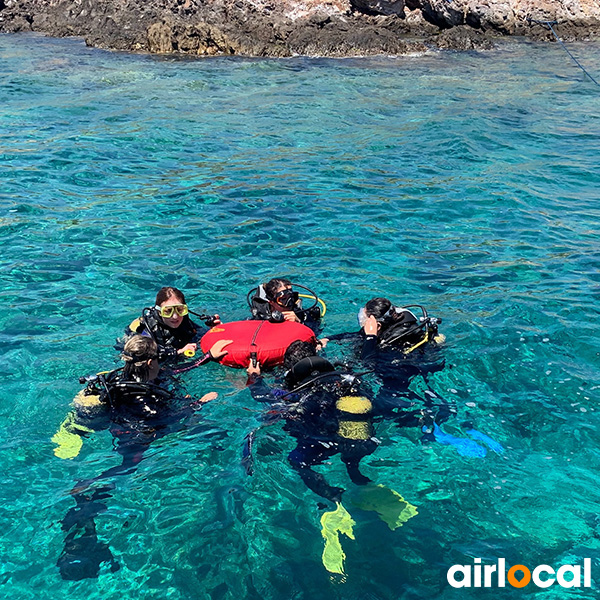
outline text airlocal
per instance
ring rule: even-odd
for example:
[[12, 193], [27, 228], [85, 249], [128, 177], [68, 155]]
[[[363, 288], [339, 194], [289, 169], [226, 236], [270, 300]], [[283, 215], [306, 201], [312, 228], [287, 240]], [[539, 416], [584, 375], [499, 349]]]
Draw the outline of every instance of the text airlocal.
[[505, 558], [499, 558], [496, 564], [481, 564], [481, 558], [474, 558], [474, 565], [454, 565], [448, 570], [447, 577], [448, 582], [453, 588], [488, 587], [496, 587], [503, 588], [508, 585], [517, 588], [523, 588], [531, 582], [539, 588], [547, 588], [556, 583], [564, 588], [591, 588], [591, 558], [584, 558], [582, 569], [580, 565], [563, 565], [555, 569], [548, 565], [543, 564], [537, 566], [532, 570], [521, 564], [511, 566], [507, 571]]

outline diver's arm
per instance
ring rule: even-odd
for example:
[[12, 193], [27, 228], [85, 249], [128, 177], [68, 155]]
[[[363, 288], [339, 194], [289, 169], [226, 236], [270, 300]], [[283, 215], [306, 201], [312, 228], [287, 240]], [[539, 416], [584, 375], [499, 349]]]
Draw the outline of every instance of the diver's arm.
[[274, 403], [277, 399], [273, 389], [266, 383], [261, 375], [251, 374], [250, 373], [247, 386], [254, 400], [261, 402], [267, 402]]
[[378, 340], [377, 336], [365, 336], [362, 346], [361, 357], [362, 361], [368, 361], [374, 359], [377, 354], [378, 346]]
[[381, 326], [373, 316], [369, 316], [366, 320], [363, 327], [364, 337], [362, 348], [361, 357], [364, 360], [372, 359], [376, 355], [378, 346], [378, 335]]
[[331, 335], [327, 335], [327, 339], [330, 341], [337, 342], [342, 341], [355, 340], [360, 333], [354, 332], [343, 332], [337, 334]]

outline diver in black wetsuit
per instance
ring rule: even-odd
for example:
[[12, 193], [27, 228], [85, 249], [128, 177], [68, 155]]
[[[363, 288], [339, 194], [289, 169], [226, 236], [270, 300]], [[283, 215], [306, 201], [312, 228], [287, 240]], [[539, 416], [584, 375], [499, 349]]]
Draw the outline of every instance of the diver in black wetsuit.
[[96, 534], [95, 517], [106, 510], [105, 500], [110, 497], [109, 492], [116, 486], [108, 479], [134, 471], [152, 442], [180, 428], [182, 420], [192, 415], [202, 404], [215, 398], [217, 393], [210, 393], [195, 401], [183, 404], [175, 402], [175, 391], [159, 379], [158, 347], [150, 337], [136, 335], [126, 342], [122, 357], [126, 363], [123, 369], [88, 378], [88, 386], [75, 398], [75, 408], [52, 439], [58, 446], [54, 453], [61, 458], [75, 458], [82, 445], [81, 436], [103, 429], [108, 429], [116, 441], [115, 449], [122, 458], [121, 464], [108, 469], [95, 477], [77, 482], [70, 492], [76, 503], [68, 512], [62, 522], [62, 529], [67, 532], [63, 551], [57, 563], [63, 579], [78, 580], [98, 576], [101, 563], [108, 563], [113, 571], [119, 568], [107, 544], [99, 541]]
[[[421, 400], [409, 389], [412, 379], [421, 374], [425, 381], [428, 374], [441, 370], [444, 366], [444, 361], [440, 354], [440, 344], [445, 338], [437, 331], [441, 319], [429, 317], [425, 309], [421, 308], [423, 316], [419, 318], [407, 307], [401, 308], [394, 306], [387, 298], [373, 298], [360, 311], [358, 317], [361, 328], [358, 332], [327, 336], [329, 342], [351, 342], [355, 360], [359, 360], [363, 366], [373, 370], [382, 384], [375, 402], [375, 412], [385, 414], [412, 406], [415, 400]], [[445, 411], [446, 404], [441, 402], [440, 410]]]
[[[333, 502], [339, 502], [345, 489], [329, 485], [323, 476], [311, 469], [339, 453], [353, 484], [364, 485], [371, 481], [361, 473], [359, 467], [360, 461], [377, 448], [371, 417], [371, 401], [366, 397], [360, 394], [360, 380], [347, 372], [337, 371], [331, 363], [316, 354], [315, 346], [308, 342], [295, 341], [287, 349], [284, 360], [284, 367], [288, 369], [285, 376], [284, 389], [272, 389], [260, 378], [260, 370], [250, 365], [250, 391], [256, 400], [275, 403], [275, 410], [270, 412], [270, 419], [285, 419], [284, 429], [297, 439], [297, 447], [288, 455], [288, 460], [307, 486], [318, 495]], [[250, 450], [247, 446], [245, 459], [247, 468], [251, 460]], [[250, 436], [248, 443], [252, 443], [254, 437]]]
[[[444, 368], [444, 361], [440, 354], [440, 345], [446, 338], [437, 331], [441, 319], [429, 317], [425, 309], [419, 306], [423, 314], [419, 319], [410, 309], [417, 305], [401, 308], [395, 307], [387, 298], [374, 298], [361, 309], [358, 316], [362, 330], [355, 334], [344, 334], [328, 337], [329, 341], [352, 339], [363, 365], [373, 370], [382, 384], [374, 403], [374, 414], [393, 419], [401, 426], [418, 426], [424, 434], [422, 441], [436, 441], [442, 444], [455, 446], [460, 455], [481, 458], [486, 455], [486, 449], [472, 440], [454, 436], [443, 431], [440, 426], [458, 413], [455, 403], [442, 398], [429, 386], [428, 376]], [[490, 437], [474, 429], [470, 420], [461, 424], [467, 434], [499, 453], [503, 452], [502, 446]], [[411, 382], [419, 375], [426, 388], [421, 397], [411, 389]]]
[[[265, 320], [276, 322], [290, 321], [305, 324], [318, 334], [322, 315], [319, 305], [320, 300], [312, 291], [298, 284], [293, 284], [289, 280], [282, 278], [273, 278], [265, 284], [260, 285], [248, 293], [248, 301], [252, 315], [252, 319]], [[310, 293], [303, 296], [315, 301], [309, 308], [303, 308], [302, 300], [299, 293], [293, 289], [293, 285], [304, 289]], [[251, 292], [255, 292], [251, 299]]]
[[[158, 356], [161, 363], [175, 360], [186, 352], [192, 355], [196, 351], [198, 339], [204, 331], [188, 317], [190, 313], [183, 292], [174, 287], [162, 287], [156, 297], [155, 306], [144, 309], [141, 317], [133, 321], [126, 330], [126, 337], [138, 334], [152, 337], [158, 346]], [[206, 325], [210, 327], [221, 322], [218, 314], [210, 316], [201, 314], [196, 316], [205, 321]]]
[[[270, 389], [259, 377], [259, 370], [250, 363], [248, 371], [251, 378], [250, 389], [255, 399], [272, 403], [265, 426], [285, 419], [284, 429], [297, 439], [297, 445], [288, 456], [289, 463], [310, 490], [335, 505], [334, 509], [320, 515], [321, 534], [325, 542], [322, 558], [323, 565], [329, 572], [344, 575], [344, 555], [340, 539], [341, 533], [353, 539], [354, 520], [342, 502], [342, 495], [353, 506], [365, 511], [375, 511], [391, 530], [398, 528], [417, 514], [417, 509], [397, 492], [383, 485], [374, 483], [360, 471], [360, 461], [375, 451], [380, 442], [374, 437], [370, 399], [361, 393], [363, 386], [357, 377], [346, 371], [339, 371], [328, 361], [316, 355], [316, 348], [312, 343], [297, 341], [292, 343], [286, 352], [284, 366], [288, 367], [285, 379], [284, 389]], [[347, 490], [329, 484], [323, 475], [312, 469], [337, 454], [341, 457], [350, 478], [355, 485]], [[256, 430], [247, 436], [244, 451], [244, 461], [248, 474], [252, 473], [252, 447]]]

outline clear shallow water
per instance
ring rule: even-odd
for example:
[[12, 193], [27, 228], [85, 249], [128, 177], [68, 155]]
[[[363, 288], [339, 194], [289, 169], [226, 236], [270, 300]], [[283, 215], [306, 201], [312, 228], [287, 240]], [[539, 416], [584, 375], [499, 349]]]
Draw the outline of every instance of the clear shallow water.
[[[365, 598], [369, 599], [499, 597], [497, 590], [453, 590], [444, 579], [449, 566], [481, 557], [529, 565], [577, 562], [588, 556], [600, 570], [598, 399], [598, 217], [600, 126], [598, 91], [558, 47], [515, 43], [486, 54], [439, 54], [395, 59], [258, 61], [223, 58], [193, 61], [109, 53], [86, 48], [81, 41], [24, 36], [0, 36], [0, 292], [5, 310], [0, 315], [1, 359], [0, 447], [2, 454], [0, 578], [8, 598], [140, 598]], [[367, 476], [401, 493], [420, 514], [392, 533], [374, 514], [353, 509], [356, 541], [344, 540], [347, 580], [331, 580], [321, 563], [320, 499], [305, 488], [285, 458], [295, 443], [275, 426], [258, 437], [255, 475], [248, 479], [239, 463], [243, 438], [257, 424], [259, 407], [250, 399], [242, 374], [214, 365], [189, 373], [184, 380], [190, 393], [218, 390], [221, 395], [192, 423], [153, 444], [135, 474], [119, 477], [106, 511], [96, 519], [98, 532], [122, 567], [114, 574], [105, 568], [97, 580], [64, 582], [55, 566], [65, 538], [59, 523], [74, 502], [68, 492], [76, 480], [93, 476], [119, 462], [107, 431], [88, 438], [76, 460], [63, 461], [53, 456], [51, 440], [79, 387], [77, 377], [115, 364], [114, 339], [164, 283], [201, 294], [193, 306], [217, 310], [227, 319], [244, 318], [247, 289], [279, 272], [317, 289], [328, 302], [325, 333], [353, 329], [358, 305], [380, 293], [403, 303], [420, 301], [444, 320], [447, 368], [429, 381], [439, 394], [457, 401], [458, 416], [443, 427], [460, 437], [465, 419], [503, 444], [507, 452], [477, 460], [460, 457], [452, 446], [421, 445], [419, 432], [382, 422], [376, 432], [383, 444], [361, 463]], [[591, 73], [600, 73], [600, 46], [571, 45]], [[338, 455], [321, 470], [332, 484], [352, 488]], [[501, 596], [567, 597], [562, 587], [540, 591], [502, 590]], [[568, 597], [588, 597], [574, 589]]]

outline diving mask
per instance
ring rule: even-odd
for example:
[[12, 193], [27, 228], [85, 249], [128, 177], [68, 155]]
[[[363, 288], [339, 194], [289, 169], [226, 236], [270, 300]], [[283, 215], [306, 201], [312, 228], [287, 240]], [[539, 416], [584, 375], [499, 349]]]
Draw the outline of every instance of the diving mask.
[[275, 293], [275, 302], [281, 306], [285, 308], [292, 309], [296, 303], [298, 299], [299, 295], [291, 288], [286, 288]]
[[188, 315], [189, 312], [187, 304], [175, 304], [177, 305], [155, 306], [155, 308], [159, 313], [162, 318], [170, 319], [176, 314], [181, 317]]

